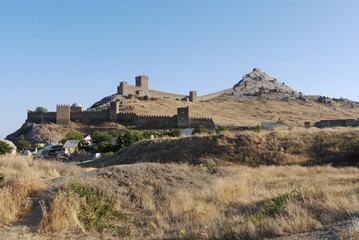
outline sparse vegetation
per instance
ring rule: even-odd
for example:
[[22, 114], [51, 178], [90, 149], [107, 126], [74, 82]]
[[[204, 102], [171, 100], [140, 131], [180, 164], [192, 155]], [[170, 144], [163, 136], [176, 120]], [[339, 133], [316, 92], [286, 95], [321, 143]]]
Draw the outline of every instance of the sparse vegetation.
[[[107, 199], [116, 199], [116, 203], [112, 202], [108, 208], [119, 212], [121, 217], [115, 221], [116, 226], [131, 231], [120, 231], [119, 237], [127, 235], [132, 239], [159, 238], [200, 238], [204, 239], [225, 238], [229, 236], [233, 239], [254, 239], [319, 229], [336, 221], [359, 213], [359, 197], [355, 190], [359, 185], [350, 181], [359, 173], [359, 169], [351, 168], [336, 169], [332, 167], [266, 166], [255, 168], [241, 166], [215, 167], [215, 171], [202, 170], [196, 166], [168, 164], [138, 164], [132, 165], [120, 166], [99, 170], [81, 179], [82, 182], [91, 182], [91, 186], [83, 188], [84, 184], [75, 184], [75, 194], [57, 194], [54, 199], [51, 208], [58, 211], [49, 212], [48, 219], [57, 219], [59, 228], [52, 231], [79, 229], [83, 226], [89, 225], [88, 229], [96, 229], [101, 232], [105, 229], [112, 229], [106, 224], [114, 215], [109, 213], [106, 217], [93, 217], [98, 215], [92, 206], [103, 206]], [[69, 216], [75, 216], [80, 224], [69, 224], [68, 221], [76, 221], [62, 216], [64, 212]], [[99, 229], [97, 221], [103, 223]], [[76, 206], [69, 209], [64, 206]], [[47, 226], [52, 226], [50, 221]], [[115, 234], [109, 230], [109, 234]]]
[[192, 134], [201, 134], [208, 133], [210, 134], [211, 132], [203, 125], [199, 125], [194, 128], [196, 129], [194, 129]]

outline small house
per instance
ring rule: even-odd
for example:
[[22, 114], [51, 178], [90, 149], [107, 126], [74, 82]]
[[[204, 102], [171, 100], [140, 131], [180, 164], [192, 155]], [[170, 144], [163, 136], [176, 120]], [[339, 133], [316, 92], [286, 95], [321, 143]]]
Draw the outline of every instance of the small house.
[[79, 146], [77, 145], [81, 142], [78, 140], [67, 140], [63, 147], [64, 151], [65, 154], [69, 154], [75, 152], [75, 149]]

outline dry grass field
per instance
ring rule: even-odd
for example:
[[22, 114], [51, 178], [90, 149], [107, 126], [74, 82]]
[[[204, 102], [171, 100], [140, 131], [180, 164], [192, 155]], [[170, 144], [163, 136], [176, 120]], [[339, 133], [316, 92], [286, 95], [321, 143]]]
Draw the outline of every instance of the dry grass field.
[[[354, 239], [359, 235], [358, 217], [359, 213], [359, 171], [357, 167], [359, 128], [340, 128], [323, 130], [315, 129], [295, 128], [290, 130], [278, 129], [258, 133], [246, 131], [203, 136], [148, 140], [132, 145], [113, 156], [97, 162], [88, 163], [81, 168], [72, 164], [39, 160], [17, 156], [0, 156], [1, 185], [0, 190], [0, 219], [1, 225], [0, 238], [9, 239], [9, 231], [17, 239], [27, 237], [31, 239], [219, 239], [260, 239], [267, 237], [283, 236], [326, 228], [336, 223], [346, 220], [350, 221], [335, 238]], [[85, 166], [94, 166], [99, 169], [85, 168]], [[36, 224], [29, 227], [32, 218]], [[35, 209], [32, 205], [42, 206]]]
[[330, 119], [345, 119], [350, 118], [357, 119], [359, 116], [359, 109], [355, 108], [347, 107], [333, 101], [330, 106], [313, 102], [305, 102], [298, 100], [285, 101], [267, 100], [257, 101], [259, 100], [249, 100], [242, 102], [238, 102], [230, 100], [212, 99], [210, 101], [194, 102], [175, 101], [166, 99], [160, 99], [156, 101], [140, 101], [136, 100], [124, 101], [123, 111], [132, 111], [141, 115], [173, 115], [177, 114], [177, 107], [184, 107], [189, 106], [191, 117], [211, 117], [217, 125], [234, 126], [253, 126], [265, 122], [276, 122], [279, 118], [287, 124], [293, 126], [303, 126], [304, 122], [308, 121], [313, 124], [321, 120]]

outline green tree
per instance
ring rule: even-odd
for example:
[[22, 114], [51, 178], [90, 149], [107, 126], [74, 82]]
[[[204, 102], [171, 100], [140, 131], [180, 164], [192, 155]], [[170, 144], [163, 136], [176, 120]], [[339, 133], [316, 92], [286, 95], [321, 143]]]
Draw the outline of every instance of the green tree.
[[29, 142], [25, 140], [18, 140], [18, 148], [21, 150], [28, 150], [32, 147], [31, 146], [30, 142]]
[[67, 140], [78, 140], [82, 143], [84, 143], [84, 137], [80, 134], [78, 132], [70, 131], [72, 132], [68, 132], [65, 136], [65, 138], [64, 138], [60, 141], [64, 144]]
[[35, 112], [39, 112], [46, 113], [49, 111], [47, 109], [41, 106], [38, 106], [35, 110]]
[[130, 130], [131, 131], [127, 131], [123, 136], [119, 136], [117, 140], [117, 145], [119, 149], [126, 147], [132, 144], [133, 143], [140, 141], [144, 138], [143, 137], [139, 132]]
[[92, 141], [95, 145], [99, 144], [103, 142], [110, 144], [111, 142], [111, 140], [113, 136], [107, 132], [101, 132], [97, 130], [98, 131], [96, 131], [91, 135], [92, 139]]
[[7, 153], [11, 153], [13, 149], [8, 143], [1, 141], [0, 142], [0, 155], [2, 155]]

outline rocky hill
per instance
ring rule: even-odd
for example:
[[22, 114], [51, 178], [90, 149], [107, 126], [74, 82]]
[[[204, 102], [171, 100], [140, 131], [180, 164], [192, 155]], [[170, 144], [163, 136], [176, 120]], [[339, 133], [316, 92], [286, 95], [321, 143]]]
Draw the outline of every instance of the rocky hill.
[[259, 68], [254, 68], [252, 72], [244, 75], [242, 79], [236, 84], [233, 87], [233, 91], [234, 95], [240, 95], [255, 96], [259, 95], [263, 93], [273, 93], [280, 94], [286, 96], [290, 96], [299, 97], [300, 94], [284, 84], [279, 82], [276, 78], [273, 78], [260, 70]]

